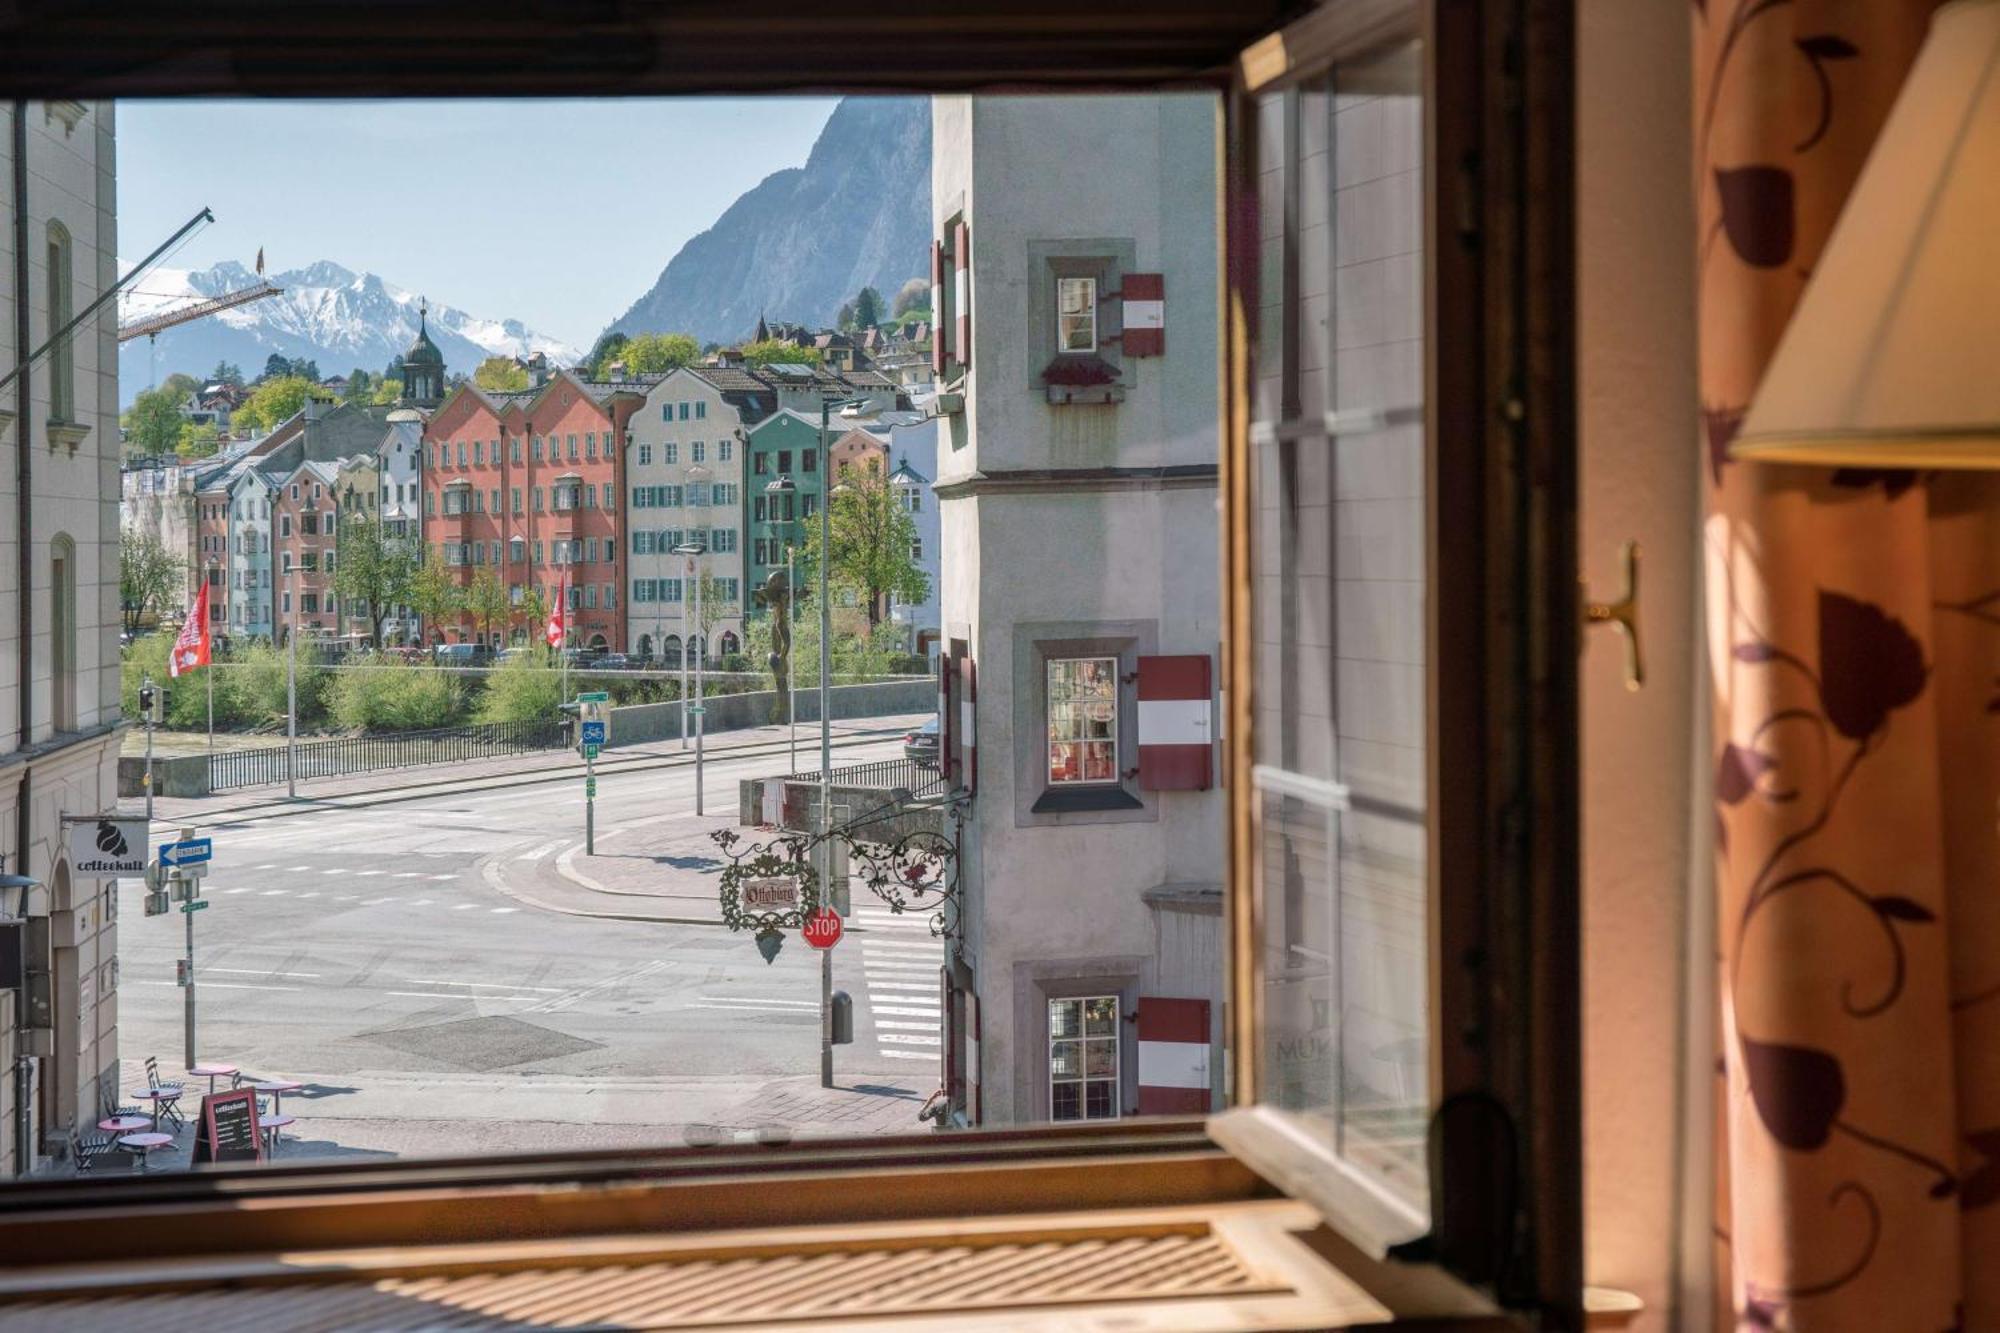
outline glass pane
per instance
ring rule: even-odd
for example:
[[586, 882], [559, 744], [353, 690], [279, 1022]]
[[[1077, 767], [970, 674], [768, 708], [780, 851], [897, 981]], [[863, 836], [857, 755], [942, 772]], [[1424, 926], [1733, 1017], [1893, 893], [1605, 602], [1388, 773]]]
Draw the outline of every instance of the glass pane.
[[1117, 1050], [1115, 1041], [1104, 1040], [1086, 1042], [1084, 1074], [1095, 1077], [1114, 1077], [1117, 1072]]
[[1051, 1071], [1054, 1078], [1074, 1078], [1085, 1072], [1080, 1050], [1083, 1043], [1077, 1040], [1061, 1040], [1053, 1043], [1051, 1049]]
[[1117, 1001], [1109, 996], [1089, 999], [1085, 1004], [1086, 1032], [1091, 1035], [1112, 1035], [1116, 1033]]
[[1112, 1118], [1117, 1115], [1116, 1084], [1110, 1081], [1094, 1081], [1087, 1084], [1086, 1116], [1093, 1119]]
[[1059, 1121], [1082, 1118], [1081, 1101], [1082, 1084], [1073, 1082], [1055, 1084], [1052, 1089], [1052, 1118]]
[[1049, 1004], [1049, 1028], [1051, 1037], [1066, 1037], [1082, 1035], [1082, 1000], [1055, 1000]]
[[1421, 1207], [1426, 1199], [1421, 1130], [1428, 1110], [1425, 554], [1422, 106], [1418, 47], [1411, 45], [1340, 68], [1318, 85], [1266, 100], [1260, 124], [1264, 200], [1278, 209], [1264, 229], [1266, 300], [1261, 315], [1253, 456], [1259, 859], [1265, 906], [1267, 1098], [1319, 1120], [1332, 1147]]
[[1067, 352], [1090, 352], [1095, 350], [1096, 286], [1095, 278], [1067, 278], [1058, 279], [1058, 299], [1060, 350]]

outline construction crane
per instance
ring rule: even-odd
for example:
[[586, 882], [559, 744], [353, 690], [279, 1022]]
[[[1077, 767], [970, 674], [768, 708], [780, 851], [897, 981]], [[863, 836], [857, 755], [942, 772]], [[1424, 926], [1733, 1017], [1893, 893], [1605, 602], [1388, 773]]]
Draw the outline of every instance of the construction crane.
[[256, 301], [281, 294], [284, 290], [266, 281], [256, 286], [244, 289], [119, 326], [118, 341], [124, 343], [141, 336], [156, 337], [160, 331]]

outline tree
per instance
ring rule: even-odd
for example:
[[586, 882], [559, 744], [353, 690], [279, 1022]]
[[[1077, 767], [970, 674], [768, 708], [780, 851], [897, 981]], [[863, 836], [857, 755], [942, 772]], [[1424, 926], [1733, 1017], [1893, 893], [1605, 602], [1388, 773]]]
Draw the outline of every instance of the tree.
[[624, 345], [621, 358], [626, 362], [628, 371], [634, 374], [667, 372], [693, 363], [700, 357], [699, 343], [692, 335], [685, 333], [654, 334], [642, 333], [631, 339]]
[[854, 324], [859, 328], [864, 329], [875, 327], [881, 322], [883, 314], [883, 303], [880, 293], [871, 286], [864, 286], [856, 295], [853, 305]]
[[380, 648], [384, 623], [397, 604], [411, 603], [411, 584], [419, 569], [418, 554], [411, 540], [386, 530], [380, 520], [354, 514], [343, 518], [337, 537], [337, 564], [332, 585], [346, 606], [367, 605], [371, 642]]
[[232, 425], [253, 430], [269, 430], [300, 411], [315, 384], [302, 376], [289, 375], [263, 380], [232, 416]]
[[344, 398], [347, 402], [364, 404], [371, 401], [375, 379], [365, 370], [357, 367], [350, 372]]
[[407, 602], [423, 620], [425, 629], [435, 637], [448, 619], [455, 619], [464, 608], [463, 593], [452, 570], [445, 565], [437, 548], [427, 547], [410, 580]]
[[734, 599], [724, 595], [724, 586], [714, 574], [705, 570], [700, 574], [699, 587], [700, 614], [698, 623], [706, 659], [714, 659], [715, 653], [711, 639], [714, 626], [724, 620], [736, 618], [740, 613], [740, 608]]
[[184, 560], [168, 551], [154, 533], [120, 530], [120, 596], [125, 628], [135, 633], [149, 616], [155, 617], [183, 587], [187, 571]]
[[316, 384], [321, 380], [321, 374], [315, 360], [309, 359], [297, 359], [292, 362], [291, 373]]
[[[835, 485], [828, 516], [833, 556], [829, 585], [854, 591], [864, 602], [871, 631], [880, 625], [886, 612], [885, 598], [893, 596], [907, 602], [921, 602], [929, 595], [929, 579], [911, 553], [918, 534], [913, 520], [902, 507], [894, 487], [880, 469], [846, 467]], [[798, 562], [802, 586], [813, 587], [819, 558], [820, 526], [816, 523], [806, 524], [806, 546]]]
[[611, 362], [620, 359], [631, 338], [623, 332], [606, 332], [597, 339], [586, 359], [586, 366], [592, 378], [599, 379], [606, 377]]
[[240, 367], [225, 360], [219, 360], [216, 366], [210, 374], [210, 380], [240, 388], [245, 384]]
[[473, 382], [478, 388], [490, 392], [515, 392], [530, 387], [531, 381], [529, 375], [511, 356], [492, 356], [483, 360], [475, 370], [472, 377]]
[[506, 587], [492, 570], [483, 568], [476, 571], [469, 585], [464, 589], [463, 606], [483, 636], [489, 636], [495, 624], [504, 624], [511, 618], [513, 610]]
[[803, 347], [781, 339], [771, 339], [766, 341], [745, 343], [741, 349], [746, 365], [757, 368], [776, 363], [795, 363], [818, 364], [822, 358], [819, 349], [812, 347]]
[[268, 358], [260, 382], [288, 377], [293, 373], [291, 361], [280, 353], [273, 352]]
[[212, 456], [220, 450], [220, 429], [212, 422], [198, 424], [184, 420], [175, 447], [175, 452], [183, 459], [198, 459]]
[[141, 391], [121, 420], [126, 433], [127, 451], [129, 455], [151, 457], [173, 452], [177, 446], [185, 419], [178, 410], [186, 394], [172, 392], [166, 385], [156, 389]]
[[898, 290], [891, 306], [892, 317], [899, 319], [913, 311], [922, 309], [927, 315], [931, 302], [930, 288], [927, 278], [915, 277], [905, 282]]
[[848, 330], [855, 327], [855, 308], [852, 302], [844, 302], [839, 308], [836, 314], [836, 327], [842, 330]]
[[379, 405], [392, 405], [401, 399], [403, 390], [403, 381], [396, 378], [384, 378], [376, 382], [372, 398], [373, 403]]
[[539, 585], [529, 584], [520, 601], [513, 606], [513, 619], [523, 625], [527, 641], [531, 644], [543, 643], [549, 609], [548, 599]]

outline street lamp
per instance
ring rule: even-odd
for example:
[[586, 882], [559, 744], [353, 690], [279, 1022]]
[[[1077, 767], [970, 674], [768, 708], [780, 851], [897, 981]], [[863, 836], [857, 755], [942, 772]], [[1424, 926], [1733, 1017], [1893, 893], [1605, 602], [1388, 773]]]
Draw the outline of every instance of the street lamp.
[[297, 749], [296, 648], [299, 609], [298, 576], [299, 561], [296, 553], [292, 553], [292, 562], [287, 571], [288, 624], [287, 629], [287, 751], [288, 799], [297, 799], [296, 772], [296, 753]]
[[[703, 742], [705, 731], [705, 709], [702, 674], [706, 645], [701, 619], [701, 597], [700, 574], [696, 560], [708, 552], [705, 542], [689, 541], [673, 547], [671, 553], [688, 557], [689, 580], [693, 585], [693, 632], [703, 636], [695, 658], [694, 690], [697, 701], [692, 711], [695, 720], [696, 816], [703, 815]], [[686, 733], [685, 720], [689, 713], [685, 688], [683, 694], [683, 741]]]
[[[795, 657], [789, 650], [786, 655], [787, 677], [785, 684], [788, 719], [788, 748], [790, 771], [797, 772], [796, 758]], [[795, 520], [788, 518], [777, 521], [787, 532], [785, 543], [785, 563], [787, 576], [786, 615], [791, 618], [797, 592], [794, 577], [794, 547], [789, 534]], [[766, 485], [765, 489], [769, 502], [767, 512], [780, 496], [790, 500], [798, 488], [789, 477], [781, 476]]]

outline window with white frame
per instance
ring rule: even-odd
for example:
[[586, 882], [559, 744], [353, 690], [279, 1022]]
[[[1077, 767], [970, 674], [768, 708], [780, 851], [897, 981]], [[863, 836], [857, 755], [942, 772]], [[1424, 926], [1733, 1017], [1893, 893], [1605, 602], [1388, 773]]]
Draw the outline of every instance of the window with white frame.
[[640, 444], [638, 448], [638, 463], [643, 466], [652, 464], [652, 446], [648, 444]]
[[1061, 997], [1048, 1000], [1050, 1118], [1057, 1121], [1119, 1118], [1120, 1045], [1118, 996]]
[[1064, 276], [1057, 279], [1058, 350], [1065, 353], [1093, 353], [1098, 346], [1096, 315], [1097, 299], [1095, 278]]
[[1119, 779], [1117, 760], [1118, 665], [1116, 657], [1051, 659], [1047, 664], [1047, 705], [1048, 781], [1053, 785], [1116, 783]]

